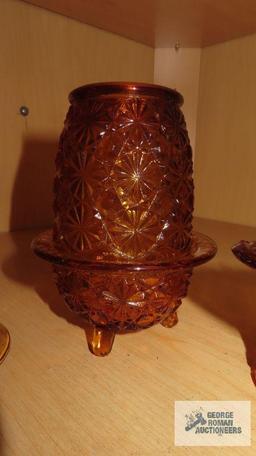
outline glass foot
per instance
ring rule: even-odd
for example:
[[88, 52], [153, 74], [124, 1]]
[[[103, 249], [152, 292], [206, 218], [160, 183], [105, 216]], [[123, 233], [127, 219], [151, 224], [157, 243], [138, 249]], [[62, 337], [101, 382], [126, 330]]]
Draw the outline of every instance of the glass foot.
[[161, 325], [167, 328], [170, 328], [174, 326], [178, 323], [178, 318], [176, 310], [175, 312], [173, 312], [167, 317], [162, 321], [161, 320]]
[[8, 331], [0, 322], [0, 363], [3, 361], [8, 351], [10, 343], [10, 336]]
[[115, 336], [115, 333], [107, 329], [103, 329], [95, 326], [88, 326], [86, 329], [86, 333], [87, 341], [89, 349], [94, 355], [99, 356], [104, 356], [108, 355], [111, 351]]
[[251, 367], [251, 377], [254, 384], [256, 387], [256, 369], [255, 367]]

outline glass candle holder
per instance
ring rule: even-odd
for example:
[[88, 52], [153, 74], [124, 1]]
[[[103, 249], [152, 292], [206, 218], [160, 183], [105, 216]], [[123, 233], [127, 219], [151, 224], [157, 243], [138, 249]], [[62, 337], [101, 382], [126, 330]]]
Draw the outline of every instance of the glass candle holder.
[[185, 122], [181, 109], [183, 98], [177, 91], [160, 86], [134, 83], [106, 83], [83, 86], [73, 91], [69, 96], [70, 106], [61, 136], [56, 161], [56, 175], [54, 183], [54, 228], [38, 236], [33, 243], [35, 253], [53, 263], [57, 286], [71, 310], [81, 315], [91, 325], [87, 332], [88, 346], [94, 354], [102, 356], [109, 353], [116, 333], [143, 329], [159, 322], [164, 326], [171, 327], [177, 322], [177, 309], [186, 293], [193, 267], [212, 258], [216, 252], [216, 244], [206, 236], [192, 232], [193, 203], [192, 154]]

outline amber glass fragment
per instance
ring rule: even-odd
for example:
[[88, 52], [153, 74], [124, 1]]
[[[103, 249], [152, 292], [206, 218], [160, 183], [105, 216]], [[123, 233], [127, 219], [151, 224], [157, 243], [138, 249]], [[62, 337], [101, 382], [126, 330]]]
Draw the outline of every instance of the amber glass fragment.
[[240, 261], [253, 268], [256, 268], [256, 241], [248, 241], [242, 240], [231, 248], [234, 254]]
[[8, 331], [0, 322], [0, 364], [4, 359], [8, 351], [10, 343], [10, 336]]

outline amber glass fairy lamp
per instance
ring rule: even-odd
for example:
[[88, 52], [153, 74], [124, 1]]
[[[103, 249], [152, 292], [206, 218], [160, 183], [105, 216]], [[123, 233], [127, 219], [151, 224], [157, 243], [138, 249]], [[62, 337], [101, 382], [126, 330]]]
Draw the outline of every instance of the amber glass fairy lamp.
[[177, 309], [186, 293], [193, 267], [203, 263], [213, 257], [216, 251], [216, 244], [206, 236], [192, 231], [193, 193], [192, 166], [192, 153], [183, 115], [180, 109], [183, 99], [179, 92], [161, 86], [133, 83], [104, 83], [84, 86], [72, 91], [69, 98], [70, 106], [60, 140], [56, 161], [56, 175], [54, 185], [54, 208], [55, 218], [53, 230], [45, 231], [33, 241], [33, 248], [36, 254], [52, 263], [58, 289], [70, 309], [83, 317], [89, 324], [87, 335], [89, 348], [95, 355], [104, 356], [110, 352], [116, 333], [144, 329], [160, 322], [164, 327], [172, 327], [177, 321]]
[[8, 352], [9, 347], [10, 343], [10, 336], [8, 331], [0, 322], [0, 364], [2, 363], [5, 358]]

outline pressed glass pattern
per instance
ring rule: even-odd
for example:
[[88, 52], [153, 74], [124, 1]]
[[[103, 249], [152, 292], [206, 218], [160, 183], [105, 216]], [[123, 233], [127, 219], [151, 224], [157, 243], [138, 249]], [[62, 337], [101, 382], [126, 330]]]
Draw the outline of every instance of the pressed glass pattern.
[[56, 159], [56, 174], [54, 184], [54, 227], [36, 238], [33, 243], [35, 253], [53, 263], [57, 286], [71, 310], [81, 315], [91, 325], [87, 332], [88, 345], [93, 354], [107, 355], [111, 349], [116, 332], [142, 329], [159, 322], [169, 328], [177, 322], [176, 311], [186, 293], [193, 267], [212, 258], [216, 251], [216, 244], [204, 235], [192, 232], [193, 197], [192, 154], [184, 117], [180, 108], [183, 98], [177, 91], [159, 86], [133, 83], [108, 83], [83, 86], [73, 91], [69, 98], [71, 104], [65, 122]]
[[248, 241], [242, 240], [231, 248], [234, 254], [240, 261], [253, 268], [256, 268], [256, 241]]
[[59, 150], [56, 160], [57, 171], [55, 181], [55, 241], [71, 255], [82, 256], [94, 260], [143, 261], [153, 254], [157, 257], [164, 248], [167, 255], [185, 250], [189, 246], [192, 227], [193, 195], [192, 164], [192, 154], [183, 115], [179, 106], [182, 98], [174, 91], [162, 92], [156, 88], [149, 87], [139, 96], [128, 88], [126, 93], [104, 93], [104, 86], [99, 85], [95, 95], [86, 97], [80, 101], [76, 91], [69, 97], [72, 101], [61, 137]]

